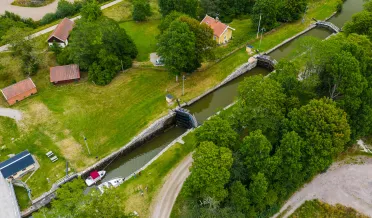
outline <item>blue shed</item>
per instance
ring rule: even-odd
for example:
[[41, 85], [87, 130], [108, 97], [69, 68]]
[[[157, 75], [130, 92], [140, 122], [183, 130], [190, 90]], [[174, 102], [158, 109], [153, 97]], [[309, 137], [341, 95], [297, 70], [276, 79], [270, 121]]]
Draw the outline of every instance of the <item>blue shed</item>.
[[12, 176], [15, 178], [20, 177], [25, 174], [29, 171], [34, 169], [35, 165], [35, 161], [34, 159], [28, 150], [26, 150], [12, 157], [5, 161], [0, 163], [0, 170], [4, 177], [4, 178], [8, 178]]

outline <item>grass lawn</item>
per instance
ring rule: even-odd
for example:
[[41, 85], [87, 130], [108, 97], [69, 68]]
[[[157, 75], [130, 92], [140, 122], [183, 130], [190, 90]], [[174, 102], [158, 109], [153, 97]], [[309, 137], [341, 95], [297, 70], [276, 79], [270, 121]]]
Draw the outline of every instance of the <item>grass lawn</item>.
[[355, 209], [338, 204], [334, 205], [330, 205], [326, 203], [324, 203], [318, 200], [310, 200], [312, 201], [307, 201], [290, 216], [290, 218], [304, 218], [308, 217], [315, 218], [319, 217], [336, 218], [367, 218], [368, 216], [362, 214], [355, 210]]
[[[132, 17], [132, 1], [130, 0], [123, 0], [123, 1], [115, 5], [110, 7], [103, 10], [103, 15], [113, 19], [119, 22], [124, 21], [128, 21], [133, 20]], [[160, 19], [161, 17], [160, 13], [159, 12], [158, 1], [156, 0], [149, 0], [152, 13], [152, 14], [149, 18], [149, 20]]]
[[28, 208], [31, 204], [30, 199], [29, 201], [28, 195], [26, 189], [18, 186], [14, 186], [14, 189], [19, 206], [21, 210]]
[[136, 45], [138, 50], [138, 55], [136, 59], [137, 61], [141, 62], [145, 61], [149, 61], [149, 54], [156, 51], [156, 46], [157, 42], [156, 37], [160, 32], [158, 28], [159, 23], [160, 25], [160, 20], [149, 20], [151, 21], [141, 22], [129, 21], [120, 23], [120, 27], [125, 29], [128, 35], [132, 38]]

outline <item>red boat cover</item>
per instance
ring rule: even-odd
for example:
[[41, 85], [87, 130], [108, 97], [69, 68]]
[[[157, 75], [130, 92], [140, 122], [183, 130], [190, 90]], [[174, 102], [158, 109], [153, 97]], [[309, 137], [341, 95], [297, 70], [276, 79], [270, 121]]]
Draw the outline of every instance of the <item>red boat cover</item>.
[[98, 171], [92, 171], [90, 174], [90, 177], [91, 175], [92, 179], [95, 179], [101, 176], [99, 175]]

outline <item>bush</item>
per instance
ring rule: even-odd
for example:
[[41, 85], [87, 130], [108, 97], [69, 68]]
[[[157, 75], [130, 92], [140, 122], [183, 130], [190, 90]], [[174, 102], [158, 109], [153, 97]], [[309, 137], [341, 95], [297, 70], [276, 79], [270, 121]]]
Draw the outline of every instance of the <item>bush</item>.
[[149, 2], [146, 0], [135, 0], [133, 4], [133, 10], [132, 15], [134, 20], [137, 21], [142, 21], [146, 20], [146, 17], [151, 16], [151, 10]]
[[43, 25], [49, 24], [50, 23], [56, 20], [61, 19], [65, 17], [72, 16], [79, 12], [82, 7], [84, 3], [84, 2], [79, 1], [72, 3], [69, 2], [65, 0], [62, 0], [58, 2], [58, 4], [57, 9], [55, 13], [48, 13], [40, 20], [40, 24]]
[[341, 12], [343, 8], [343, 0], [339, 0], [337, 4], [337, 12]]
[[44, 15], [40, 21], [40, 24], [43, 25], [48, 24], [56, 20], [57, 20], [56, 15], [55, 13], [48, 13]]

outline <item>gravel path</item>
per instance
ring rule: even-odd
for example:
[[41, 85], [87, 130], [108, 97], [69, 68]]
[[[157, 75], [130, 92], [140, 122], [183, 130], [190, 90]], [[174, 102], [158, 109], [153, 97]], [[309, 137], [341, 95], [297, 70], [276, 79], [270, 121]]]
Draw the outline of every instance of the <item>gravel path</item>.
[[12, 109], [4, 108], [0, 108], [0, 116], [7, 117], [14, 119], [17, 121], [21, 120], [22, 118], [22, 113], [20, 111]]
[[372, 159], [364, 157], [358, 157], [363, 164], [348, 164], [336, 163], [325, 173], [321, 174], [314, 178], [311, 182], [307, 184], [299, 191], [292, 196], [282, 208], [279, 213], [274, 216], [275, 218], [282, 212], [290, 206], [290, 208], [284, 217], [287, 217], [291, 214], [307, 200], [318, 199], [322, 201], [333, 205], [337, 203], [341, 204], [345, 206], [351, 207], [364, 214], [372, 217]]
[[169, 218], [174, 204], [178, 195], [181, 190], [183, 184], [186, 179], [190, 174], [189, 168], [191, 165], [193, 160], [192, 158], [192, 154], [190, 154], [181, 162], [177, 168], [173, 170], [167, 179], [156, 199], [154, 209], [151, 216], [153, 218]]

